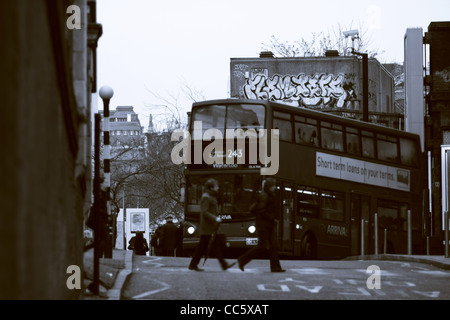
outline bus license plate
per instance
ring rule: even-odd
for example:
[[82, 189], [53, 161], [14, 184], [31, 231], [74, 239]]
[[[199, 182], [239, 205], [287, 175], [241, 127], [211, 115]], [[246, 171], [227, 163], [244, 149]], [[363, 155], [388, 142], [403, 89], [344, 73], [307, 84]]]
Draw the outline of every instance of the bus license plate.
[[257, 245], [258, 243], [258, 238], [246, 238], [246, 245]]

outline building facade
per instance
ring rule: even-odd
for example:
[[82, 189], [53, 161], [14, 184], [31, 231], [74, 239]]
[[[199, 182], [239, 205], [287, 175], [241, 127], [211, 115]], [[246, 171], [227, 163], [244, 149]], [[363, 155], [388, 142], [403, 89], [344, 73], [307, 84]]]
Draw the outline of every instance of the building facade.
[[[110, 114], [109, 118], [110, 124], [109, 128], [110, 134], [111, 162], [120, 161], [143, 160], [146, 155], [146, 137], [143, 132], [143, 128], [141, 125], [138, 115], [134, 111], [133, 106], [117, 106], [115, 110], [110, 110]], [[101, 109], [99, 114], [103, 115], [103, 111]]]
[[[96, 21], [96, 2], [91, 0], [5, 0], [0, 2], [0, 30], [2, 47], [0, 51], [1, 87], [2, 104], [0, 122], [0, 142], [5, 151], [0, 158], [1, 176], [1, 197], [0, 250], [3, 256], [0, 275], [0, 299], [78, 299], [82, 288], [70, 287], [66, 284], [70, 275], [68, 266], [76, 266], [83, 270], [83, 225], [91, 204], [91, 172], [90, 157], [91, 143], [90, 130], [91, 94], [96, 91], [95, 64], [95, 52], [102, 28]], [[83, 275], [80, 280], [82, 286]]]
[[425, 148], [428, 158], [428, 173], [430, 202], [429, 233], [435, 241], [432, 243], [439, 249], [437, 253], [443, 253], [442, 241], [444, 237], [444, 212], [449, 210], [449, 176], [450, 168], [449, 164], [450, 138], [450, 59], [448, 59], [448, 53], [450, 49], [450, 22], [431, 22], [423, 38], [424, 42], [429, 48], [429, 53], [430, 69], [424, 80], [426, 87], [425, 108], [426, 112], [425, 119]]
[[[276, 58], [270, 53], [262, 53], [259, 58], [231, 58], [230, 67], [230, 94], [231, 98], [267, 99], [301, 107], [316, 109], [359, 120], [363, 118], [363, 76], [361, 60], [354, 56], [340, 56], [336, 54], [320, 57], [290, 58]], [[395, 93], [393, 76], [375, 59], [369, 58], [368, 63], [368, 101], [369, 121], [382, 125], [395, 128], [403, 128], [403, 115], [397, 112], [394, 106]]]

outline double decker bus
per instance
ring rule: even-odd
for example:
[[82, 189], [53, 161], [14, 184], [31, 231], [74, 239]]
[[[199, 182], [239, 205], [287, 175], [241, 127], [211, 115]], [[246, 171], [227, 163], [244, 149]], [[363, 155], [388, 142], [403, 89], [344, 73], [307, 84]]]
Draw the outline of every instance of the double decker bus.
[[185, 169], [185, 223], [183, 245], [185, 251], [194, 250], [199, 240], [198, 228], [201, 197], [204, 183], [210, 177], [219, 181], [218, 209], [222, 222], [219, 231], [227, 236], [227, 248], [246, 250], [257, 244], [257, 231], [255, 227], [255, 217], [250, 214], [248, 209], [261, 189], [264, 178], [268, 174], [277, 180], [276, 201], [276, 231], [280, 255], [306, 259], [338, 259], [353, 255], [374, 253], [374, 229], [376, 212], [379, 233], [378, 246], [382, 254], [385, 247], [388, 253], [407, 253], [408, 239], [408, 210], [411, 223], [413, 253], [420, 253], [423, 245], [422, 206], [423, 189], [422, 162], [419, 136], [399, 130], [336, 116], [328, 113], [262, 100], [226, 99], [193, 103], [189, 125], [190, 153]]

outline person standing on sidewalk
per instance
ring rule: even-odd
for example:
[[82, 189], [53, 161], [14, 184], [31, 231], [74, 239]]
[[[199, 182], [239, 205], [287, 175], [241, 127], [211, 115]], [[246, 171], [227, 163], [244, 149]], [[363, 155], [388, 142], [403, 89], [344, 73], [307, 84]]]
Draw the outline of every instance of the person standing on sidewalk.
[[276, 180], [272, 178], [266, 178], [263, 185], [263, 190], [259, 195], [257, 201], [251, 210], [256, 216], [256, 228], [258, 235], [258, 245], [246, 252], [238, 258], [238, 265], [241, 270], [244, 271], [244, 266], [260, 254], [266, 251], [269, 251], [270, 266], [271, 272], [286, 272], [282, 268], [279, 261], [276, 242], [277, 242], [275, 230], [275, 198]]
[[[212, 236], [218, 229], [221, 219], [217, 215], [217, 200], [219, 188], [218, 180], [213, 179], [208, 179], [205, 184], [205, 191], [202, 196], [200, 203], [200, 222], [199, 229], [200, 239], [189, 266], [189, 270], [202, 271], [204, 270], [197, 266], [203, 255], [207, 254], [209, 244]], [[215, 252], [217, 258], [223, 270], [226, 270], [235, 264], [228, 264], [223, 257], [223, 247], [224, 249], [223, 237], [215, 236], [211, 245], [211, 249]]]

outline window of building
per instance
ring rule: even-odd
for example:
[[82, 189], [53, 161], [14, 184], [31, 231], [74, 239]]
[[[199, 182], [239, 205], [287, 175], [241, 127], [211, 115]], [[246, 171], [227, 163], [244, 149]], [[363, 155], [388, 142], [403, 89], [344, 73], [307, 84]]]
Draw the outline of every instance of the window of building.
[[339, 151], [343, 152], [343, 134], [341, 125], [335, 124], [328, 122], [321, 122], [321, 138], [322, 148], [330, 150]]

